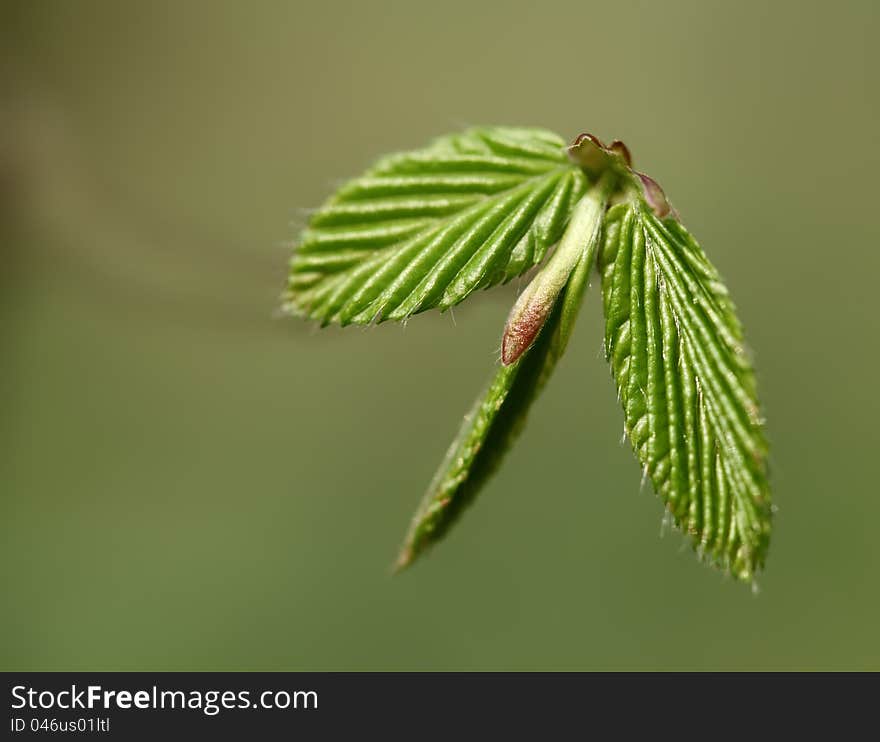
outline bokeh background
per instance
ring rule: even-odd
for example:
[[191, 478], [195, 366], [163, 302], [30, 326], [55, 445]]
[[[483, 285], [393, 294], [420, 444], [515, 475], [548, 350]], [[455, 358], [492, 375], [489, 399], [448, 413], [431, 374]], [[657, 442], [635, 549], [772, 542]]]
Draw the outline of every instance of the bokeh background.
[[[0, 477], [2, 669], [880, 669], [880, 559], [877, 427], [880, 120], [880, 6], [875, 2], [337, 2], [4, 2], [0, 136], [2, 235]], [[539, 125], [571, 137], [583, 130], [628, 142], [639, 167], [658, 178], [729, 283], [755, 353], [771, 443], [777, 525], [759, 596], [699, 564], [676, 532], [661, 533], [661, 507], [621, 438], [622, 420], [601, 351], [600, 305], [594, 285], [569, 351], [506, 465], [444, 544], [410, 572], [392, 579], [387, 569], [419, 498], [468, 406], [490, 375], [515, 285], [476, 296], [451, 315], [423, 314], [406, 326], [321, 331], [275, 314], [292, 238], [311, 207], [378, 156], [476, 122]]]

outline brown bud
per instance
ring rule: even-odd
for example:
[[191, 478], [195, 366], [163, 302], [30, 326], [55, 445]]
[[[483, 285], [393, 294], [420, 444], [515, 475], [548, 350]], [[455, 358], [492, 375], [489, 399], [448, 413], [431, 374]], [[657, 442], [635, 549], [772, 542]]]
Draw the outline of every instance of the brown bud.
[[549, 299], [545, 296], [536, 296], [534, 291], [529, 292], [527, 288], [512, 310], [503, 334], [501, 359], [504, 366], [510, 365], [520, 358], [523, 353], [531, 346], [545, 322], [553, 305], [555, 296]]

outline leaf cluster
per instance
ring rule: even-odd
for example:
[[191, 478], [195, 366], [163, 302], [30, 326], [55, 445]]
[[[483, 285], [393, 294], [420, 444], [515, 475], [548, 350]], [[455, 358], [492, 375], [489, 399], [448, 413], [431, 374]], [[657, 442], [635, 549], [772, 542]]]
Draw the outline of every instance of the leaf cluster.
[[679, 218], [655, 180], [632, 169], [629, 151], [620, 141], [607, 146], [591, 135], [580, 135], [570, 147], [556, 135], [538, 128], [478, 128], [438, 139], [425, 149], [388, 156], [341, 188], [312, 217], [292, 258], [284, 303], [289, 312], [327, 324], [362, 324], [403, 319], [430, 308], [449, 309], [477, 290], [500, 284], [541, 266], [511, 312], [504, 335], [502, 363], [468, 415], [418, 508], [396, 566], [404, 567], [444, 535], [489, 478], [524, 425], [528, 410], [565, 350], [592, 271], [600, 274], [605, 320], [605, 351], [623, 410], [625, 431], [640, 465], [677, 526], [689, 535], [698, 555], [742, 580], [752, 580], [765, 561], [770, 532], [771, 506], [766, 467], [767, 451], [751, 365], [731, 299], [715, 268]]

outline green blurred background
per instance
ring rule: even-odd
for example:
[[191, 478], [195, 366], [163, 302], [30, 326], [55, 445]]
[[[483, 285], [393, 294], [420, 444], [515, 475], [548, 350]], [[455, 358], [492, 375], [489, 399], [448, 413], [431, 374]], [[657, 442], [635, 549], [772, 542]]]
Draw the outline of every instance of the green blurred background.
[[[2, 216], [2, 552], [1, 666], [5, 669], [880, 669], [880, 499], [877, 486], [878, 226], [880, 15], [877, 3], [445, 2], [427, 3], [5, 2], [0, 19], [4, 30], [0, 173]], [[759, 596], [697, 563], [678, 533], [661, 534], [661, 508], [621, 439], [622, 419], [601, 353], [600, 306], [594, 285], [569, 351], [513, 455], [446, 543], [410, 572], [392, 580], [387, 571], [413, 510], [467, 407], [491, 373], [514, 286], [475, 296], [452, 316], [429, 312], [402, 326], [322, 331], [275, 315], [292, 237], [312, 206], [377, 156], [474, 123], [541, 125], [571, 137], [583, 130], [628, 142], [639, 167], [658, 178], [729, 283], [756, 356], [771, 443], [777, 525]]]

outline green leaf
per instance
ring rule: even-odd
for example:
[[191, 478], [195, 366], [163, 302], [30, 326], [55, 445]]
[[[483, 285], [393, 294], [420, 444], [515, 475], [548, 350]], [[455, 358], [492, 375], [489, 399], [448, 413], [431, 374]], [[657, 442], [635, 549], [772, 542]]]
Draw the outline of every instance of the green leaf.
[[[594, 262], [596, 250], [601, 238], [601, 217], [604, 211], [605, 194], [599, 190], [592, 199], [589, 194], [582, 202], [592, 200], [595, 206], [584, 209], [579, 205], [579, 213], [592, 215], [592, 219], [574, 220], [562, 240], [569, 241], [582, 237], [580, 257], [570, 269], [567, 278], [535, 340], [513, 363], [499, 368], [485, 393], [477, 400], [448, 451], [416, 513], [396, 564], [397, 570], [406, 567], [422, 552], [443, 537], [462, 511], [473, 499], [496, 469], [524, 426], [528, 410], [548, 379], [567, 346]], [[542, 284], [542, 273], [556, 274], [552, 266], [545, 266], [532, 282]]]
[[494, 128], [476, 129], [437, 140], [426, 149], [384, 157], [364, 175], [347, 183], [313, 215], [292, 259], [284, 305], [288, 311], [328, 323], [359, 324], [403, 319], [434, 306], [444, 310], [462, 301], [475, 290], [510, 280], [540, 262], [549, 247], [560, 238], [573, 208], [588, 187], [585, 174], [567, 158], [565, 142], [554, 134], [539, 129]]
[[751, 580], [764, 563], [771, 526], [771, 502], [766, 476], [766, 449], [751, 366], [744, 349], [742, 331], [724, 285], [695, 240], [674, 218], [660, 219], [641, 197], [614, 207], [606, 215], [604, 242], [599, 255], [606, 323], [605, 346], [625, 415], [625, 430], [642, 465], [677, 526], [688, 532], [698, 553], [743, 580]]

